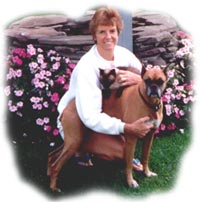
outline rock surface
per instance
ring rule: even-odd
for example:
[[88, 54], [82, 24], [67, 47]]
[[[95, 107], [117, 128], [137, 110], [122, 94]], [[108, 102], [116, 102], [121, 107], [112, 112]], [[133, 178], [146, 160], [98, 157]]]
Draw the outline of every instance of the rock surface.
[[[49, 48], [53, 48], [61, 54], [69, 57], [72, 61], [77, 62], [80, 58], [94, 43], [88, 29], [89, 22], [94, 12], [89, 12], [84, 16], [75, 20], [71, 19], [64, 15], [51, 15], [33, 16], [27, 17], [13, 23], [5, 30], [5, 34], [9, 42], [9, 46], [23, 47], [31, 43], [38, 47]], [[143, 63], [147, 63], [163, 65], [172, 62], [174, 59], [174, 55], [177, 49], [177, 41], [174, 35], [179, 29], [179, 27], [174, 19], [167, 15], [159, 13], [146, 11], [141, 11], [133, 14], [132, 21], [133, 26], [132, 30], [133, 42], [133, 51], [136, 55]]]
[[178, 44], [176, 38], [174, 37], [175, 33], [179, 30], [179, 28], [175, 20], [171, 17], [167, 15], [153, 12], [142, 11], [134, 14], [133, 19], [133, 43], [134, 53], [144, 62], [155, 64], [164, 65], [174, 61], [174, 56], [177, 49]]

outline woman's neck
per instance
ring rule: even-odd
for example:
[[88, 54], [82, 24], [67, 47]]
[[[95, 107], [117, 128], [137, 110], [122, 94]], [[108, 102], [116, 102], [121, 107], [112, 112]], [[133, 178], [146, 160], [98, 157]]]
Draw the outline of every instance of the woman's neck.
[[114, 59], [114, 50], [103, 50], [97, 46], [97, 49], [100, 56], [106, 60], [111, 61], [115, 60]]

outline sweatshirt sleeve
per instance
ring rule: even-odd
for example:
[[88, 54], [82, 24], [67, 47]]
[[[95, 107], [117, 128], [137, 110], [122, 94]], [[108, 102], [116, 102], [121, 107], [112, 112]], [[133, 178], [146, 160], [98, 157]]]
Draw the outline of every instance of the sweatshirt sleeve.
[[88, 69], [90, 68], [84, 68], [84, 66], [80, 66], [78, 71], [77, 78], [78, 86], [77, 84], [76, 95], [76, 105], [79, 116], [82, 121], [86, 127], [87, 127], [94, 131], [110, 135], [119, 135], [119, 134], [124, 132], [124, 128], [125, 122], [124, 124], [121, 120], [114, 117], [111, 117], [105, 113], [102, 112], [102, 93], [100, 87], [98, 76], [98, 70], [97, 72], [94, 68]]

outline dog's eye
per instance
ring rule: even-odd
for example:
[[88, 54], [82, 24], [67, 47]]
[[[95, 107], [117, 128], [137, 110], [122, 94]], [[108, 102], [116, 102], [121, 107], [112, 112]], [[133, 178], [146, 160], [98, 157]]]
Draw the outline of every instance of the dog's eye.
[[144, 80], [146, 84], [146, 85], [150, 85], [152, 81], [150, 80], [152, 79], [148, 78]]
[[108, 79], [110, 82], [114, 82], [116, 78], [114, 75], [109, 75]]
[[161, 78], [157, 80], [156, 83], [157, 85], [161, 86], [164, 82]]

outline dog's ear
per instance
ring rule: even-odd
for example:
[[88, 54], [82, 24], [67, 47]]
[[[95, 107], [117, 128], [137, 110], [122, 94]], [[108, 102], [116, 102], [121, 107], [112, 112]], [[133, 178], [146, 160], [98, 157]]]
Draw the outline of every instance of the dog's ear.
[[105, 73], [103, 69], [99, 68], [99, 73], [101, 79], [103, 77]]
[[117, 70], [113, 69], [108, 73], [111, 75], [117, 76], [116, 75], [116, 71]]
[[168, 68], [169, 66], [164, 66], [166, 67], [162, 67], [164, 73], [167, 78], [167, 74]]
[[104, 74], [104, 70], [100, 68], [99, 69], [100, 75], [103, 75]]
[[103, 83], [104, 77], [104, 70], [99, 68], [99, 79], [101, 83]]
[[142, 66], [141, 77], [143, 78], [144, 75], [146, 71], [146, 68], [143, 64]]

